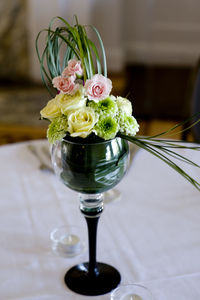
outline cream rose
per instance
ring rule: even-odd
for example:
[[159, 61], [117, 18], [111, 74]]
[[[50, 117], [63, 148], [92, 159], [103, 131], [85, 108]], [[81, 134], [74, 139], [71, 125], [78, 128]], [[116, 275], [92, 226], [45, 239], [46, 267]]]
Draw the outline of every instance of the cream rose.
[[122, 97], [117, 97], [116, 102], [119, 110], [120, 110], [125, 113], [129, 116], [133, 115], [132, 114], [132, 106], [131, 102], [127, 99]]
[[49, 101], [45, 107], [40, 111], [41, 117], [44, 118], [51, 120], [61, 115], [61, 110], [58, 104], [58, 102], [60, 95], [57, 95], [56, 97]]
[[94, 110], [92, 108], [86, 107], [85, 107], [71, 113], [68, 117], [68, 130], [71, 136], [74, 137], [81, 137], [85, 138], [86, 137], [92, 132], [93, 128], [97, 121]]
[[86, 106], [86, 99], [84, 96], [84, 90], [85, 89], [81, 88], [73, 95], [64, 95], [59, 99], [58, 104], [60, 108], [62, 113], [65, 115], [67, 115], [72, 111], [82, 108]]

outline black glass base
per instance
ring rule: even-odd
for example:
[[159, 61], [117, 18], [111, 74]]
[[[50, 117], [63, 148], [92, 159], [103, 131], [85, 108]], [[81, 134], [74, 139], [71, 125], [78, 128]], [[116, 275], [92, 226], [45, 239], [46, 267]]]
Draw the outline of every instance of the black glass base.
[[97, 267], [98, 271], [94, 274], [90, 274], [88, 271], [88, 263], [82, 263], [71, 268], [66, 274], [64, 280], [69, 289], [79, 294], [85, 295], [92, 296], [102, 295], [110, 292], [118, 286], [120, 282], [121, 278], [120, 273], [113, 267], [109, 265], [102, 263], [97, 263]]

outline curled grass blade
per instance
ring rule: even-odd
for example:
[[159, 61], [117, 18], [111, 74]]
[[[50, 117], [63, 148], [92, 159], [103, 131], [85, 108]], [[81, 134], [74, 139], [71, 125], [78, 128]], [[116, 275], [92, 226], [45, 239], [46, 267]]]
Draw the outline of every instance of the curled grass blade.
[[[125, 139], [135, 144], [141, 148], [142, 148], [155, 156], [160, 159], [164, 162], [171, 167], [192, 184], [200, 191], [200, 184], [175, 163], [164, 154], [162, 152], [166, 153], [166, 149], [164, 148], [159, 148], [159, 150], [154, 149], [154, 145], [133, 137], [127, 136], [123, 134], [119, 134], [117, 135], [124, 139]], [[184, 162], [191, 163], [192, 163], [193, 166], [200, 167], [200, 166], [196, 164], [189, 160], [188, 162], [187, 159], [188, 158], [182, 157], [184, 160]], [[167, 155], [174, 157], [174, 154], [176, 158], [178, 157], [175, 152], [171, 151], [172, 152], [167, 151]]]
[[44, 67], [44, 56], [47, 50], [47, 44], [43, 52], [42, 56], [41, 57], [39, 51], [38, 46], [39, 38], [42, 32], [44, 32], [44, 30], [43, 30], [39, 32], [37, 36], [35, 44], [36, 48], [36, 52], [40, 63], [40, 66], [45, 75], [50, 82], [51, 78], [47, 75], [49, 74], [47, 73], [45, 68]]
[[88, 46], [87, 40], [85, 36], [86, 34], [84, 30], [83, 26], [77, 25], [78, 30], [81, 42], [84, 55], [84, 60], [87, 74], [87, 78], [89, 78], [90, 79], [93, 75], [93, 64], [91, 55], [90, 50]]
[[[72, 58], [73, 54], [73, 52], [71, 48], [69, 47], [67, 47], [64, 55], [62, 69], [63, 71], [64, 69], [67, 65], [68, 61]], [[72, 41], [71, 41], [72, 43], [74, 42]]]
[[[40, 37], [41, 31], [38, 35], [36, 39], [36, 48], [37, 54], [41, 67], [42, 79], [46, 86], [51, 82], [53, 78], [60, 75], [70, 59], [75, 57], [76, 59], [81, 60], [81, 65], [82, 63], [84, 81], [92, 77], [95, 73], [95, 66], [97, 66], [97, 70], [100, 75], [102, 70], [101, 63], [99, 53], [96, 47], [93, 42], [89, 39], [86, 30], [86, 26], [79, 25], [77, 17], [75, 15], [75, 25], [71, 26], [66, 20], [59, 16], [55, 17], [50, 21], [48, 29], [41, 30], [46, 33], [46, 45], [42, 55], [42, 57], [39, 52], [38, 41]], [[107, 68], [105, 51], [102, 40], [98, 31], [94, 26], [90, 26], [97, 36], [100, 46], [101, 50], [104, 69], [104, 75], [107, 76]], [[66, 48], [61, 67], [61, 60], [60, 51], [61, 47], [66, 44]], [[56, 24], [56, 20], [62, 22], [62, 26], [58, 27], [55, 26]], [[56, 27], [55, 30], [52, 27]]]
[[159, 137], [167, 134], [173, 131], [177, 128], [185, 124], [186, 124], [195, 118], [198, 117], [198, 120], [194, 122], [189, 126], [187, 128], [183, 129], [180, 131], [173, 133], [167, 136], [172, 136], [177, 134], [180, 133], [181, 133], [188, 130], [200, 122], [200, 113], [198, 113], [188, 118], [182, 122], [179, 123], [167, 130], [158, 134], [151, 136], [147, 137], [150, 139], [157, 137]]
[[96, 34], [100, 44], [102, 55], [104, 70], [104, 76], [107, 77], [107, 67], [106, 56], [104, 47], [103, 42], [100, 35], [98, 31], [94, 26], [90, 25], [90, 26]]
[[79, 54], [83, 70], [84, 81], [86, 81], [87, 77], [86, 74], [86, 70], [84, 58], [85, 58], [84, 51], [82, 45], [81, 40], [78, 29], [77, 27], [74, 27], [74, 32], [76, 36], [76, 40], [77, 44], [80, 54], [80, 56]]
[[177, 140], [171, 140], [153, 139], [149, 139], [149, 137], [137, 136], [136, 136], [133, 138], [139, 140], [147, 142], [148, 143], [155, 145], [161, 145], [166, 147], [167, 148], [178, 148], [187, 149], [191, 149], [195, 150], [200, 151], [200, 146], [193, 146], [189, 145], [189, 142], [185, 142], [183, 143], [188, 145], [184, 146], [186, 145], [182, 145], [183, 141]]
[[46, 53], [48, 45], [47, 47], [47, 44], [42, 54], [42, 56], [41, 57], [39, 52], [38, 45], [39, 38], [42, 32], [44, 32], [44, 30], [43, 30], [38, 33], [35, 43], [36, 48], [36, 52], [40, 63], [40, 70], [41, 78], [48, 91], [51, 96], [55, 96], [54, 95], [48, 84], [48, 81], [50, 85], [51, 83], [51, 79], [46, 70], [44, 66], [44, 60]]
[[91, 50], [89, 44], [89, 40], [88, 40], [86, 31], [84, 27], [82, 26], [81, 25], [80, 29], [82, 33], [82, 38], [85, 48], [87, 52], [87, 58], [90, 70], [90, 78], [95, 74], [95, 70], [92, 56]]
[[195, 167], [200, 168], [200, 166], [191, 160], [184, 156], [167, 148], [164, 146], [151, 145], [154, 147], [164, 152], [170, 156], [181, 161], [185, 163], [187, 163]]
[[91, 47], [96, 58], [97, 70], [98, 74], [101, 74], [102, 70], [101, 72], [101, 65], [100, 58], [98, 52], [98, 51], [95, 45], [92, 41], [88, 39], [88, 43]]

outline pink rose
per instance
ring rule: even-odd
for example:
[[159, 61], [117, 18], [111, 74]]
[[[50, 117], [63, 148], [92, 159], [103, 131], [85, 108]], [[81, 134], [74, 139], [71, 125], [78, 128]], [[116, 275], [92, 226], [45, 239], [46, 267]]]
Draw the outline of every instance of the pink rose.
[[78, 90], [79, 86], [79, 84], [75, 84], [74, 80], [76, 79], [72, 76], [70, 77], [66, 77], [58, 76], [54, 78], [53, 78], [52, 82], [54, 87], [58, 89], [61, 93], [66, 94], [73, 94]]
[[95, 74], [90, 80], [86, 80], [85, 87], [85, 93], [87, 96], [89, 100], [93, 100], [96, 102], [98, 102], [100, 100], [102, 100], [109, 96], [110, 93], [112, 88], [112, 84], [111, 80], [107, 78], [100, 74]]
[[62, 75], [62, 76], [66, 77], [71, 76], [77, 76], [75, 75], [81, 76], [83, 75], [83, 71], [81, 67], [81, 62], [76, 60], [77, 59], [72, 59], [68, 62], [68, 66], [63, 70]]

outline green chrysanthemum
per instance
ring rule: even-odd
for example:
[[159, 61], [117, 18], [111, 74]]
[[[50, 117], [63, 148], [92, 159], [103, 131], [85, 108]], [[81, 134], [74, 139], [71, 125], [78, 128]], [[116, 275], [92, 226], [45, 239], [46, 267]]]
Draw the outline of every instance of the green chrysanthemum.
[[113, 118], [109, 116], [107, 117], [101, 117], [95, 126], [94, 129], [97, 135], [102, 138], [106, 140], [113, 139], [116, 135], [118, 131], [118, 125], [117, 121]]
[[67, 118], [67, 117], [63, 115], [63, 116], [56, 118], [52, 121], [48, 128], [47, 132], [47, 136], [49, 143], [54, 144], [57, 140], [61, 140], [66, 134], [68, 125]]
[[130, 116], [124, 113], [121, 113], [117, 115], [117, 118], [119, 126], [119, 131], [124, 134], [132, 136], [135, 136], [136, 134], [139, 130], [139, 125], [136, 120], [133, 116]]
[[107, 116], [115, 116], [117, 112], [118, 109], [116, 101], [114, 96], [110, 96], [105, 99], [102, 100], [97, 103], [93, 101], [89, 101], [88, 106], [93, 108], [98, 116], [106, 117]]

